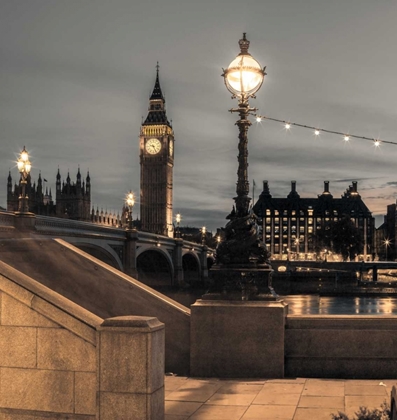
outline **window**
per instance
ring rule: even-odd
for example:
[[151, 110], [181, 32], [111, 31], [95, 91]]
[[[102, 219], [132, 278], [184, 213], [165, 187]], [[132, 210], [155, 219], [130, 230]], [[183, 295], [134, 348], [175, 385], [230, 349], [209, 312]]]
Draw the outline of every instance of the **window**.
[[267, 209], [266, 211], [266, 215], [269, 216], [271, 214], [270, 209]]

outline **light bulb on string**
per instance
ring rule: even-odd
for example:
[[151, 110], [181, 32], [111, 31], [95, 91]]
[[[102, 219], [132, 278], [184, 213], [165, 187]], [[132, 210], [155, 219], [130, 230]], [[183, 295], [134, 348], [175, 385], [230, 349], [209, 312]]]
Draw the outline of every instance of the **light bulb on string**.
[[344, 139], [346, 142], [350, 140], [350, 136], [349, 135], [345, 135], [344, 138]]
[[375, 139], [374, 144], [375, 147], [379, 147], [381, 142], [380, 141], [379, 139]]
[[257, 122], [261, 122], [261, 117], [259, 116], [257, 116], [256, 119]]
[[292, 126], [288, 123], [285, 124], [285, 129], [289, 130], [291, 127]]
[[320, 132], [317, 128], [314, 132], [314, 133], [317, 137], [320, 133]]

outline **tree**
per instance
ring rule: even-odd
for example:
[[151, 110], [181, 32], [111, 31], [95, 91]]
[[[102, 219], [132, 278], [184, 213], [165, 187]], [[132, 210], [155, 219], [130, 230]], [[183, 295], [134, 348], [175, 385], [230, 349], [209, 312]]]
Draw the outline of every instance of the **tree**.
[[341, 254], [344, 261], [345, 261], [349, 258], [354, 259], [356, 255], [363, 251], [363, 233], [357, 228], [348, 215], [344, 215], [337, 221], [326, 224], [319, 229], [316, 234], [316, 250], [318, 251], [320, 247], [327, 248], [338, 254]]

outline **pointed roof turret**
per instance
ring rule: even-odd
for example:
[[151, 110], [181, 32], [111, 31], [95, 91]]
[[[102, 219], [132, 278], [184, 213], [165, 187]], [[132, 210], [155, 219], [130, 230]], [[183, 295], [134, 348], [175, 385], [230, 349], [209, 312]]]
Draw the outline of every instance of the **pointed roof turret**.
[[159, 66], [157, 62], [156, 71], [156, 79], [153, 91], [150, 97], [149, 112], [143, 125], [160, 124], [165, 124], [171, 127], [171, 125], [167, 118], [165, 108], [165, 99], [162, 92], [160, 85], [159, 78]]
[[159, 64], [157, 61], [156, 70], [156, 79], [155, 84], [150, 100], [157, 100], [159, 99], [165, 101], [160, 85], [159, 78]]
[[10, 170], [9, 169], [9, 174], [7, 179], [8, 183], [12, 183], [12, 179]]

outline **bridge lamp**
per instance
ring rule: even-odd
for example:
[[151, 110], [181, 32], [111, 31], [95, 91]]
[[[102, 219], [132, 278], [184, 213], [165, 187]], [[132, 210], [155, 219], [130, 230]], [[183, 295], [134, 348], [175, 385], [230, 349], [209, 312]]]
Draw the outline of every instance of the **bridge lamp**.
[[205, 245], [206, 228], [204, 225], [201, 230], [202, 236], [202, 245]]
[[20, 154], [19, 158], [17, 162], [18, 171], [20, 172], [21, 176], [21, 181], [22, 191], [19, 197], [19, 204], [18, 211], [23, 213], [28, 212], [28, 197], [26, 193], [26, 189], [27, 179], [29, 174], [31, 170], [31, 163], [29, 160], [29, 155], [24, 145], [24, 147]]
[[126, 203], [128, 207], [128, 228], [131, 229], [133, 228], [132, 221], [132, 215], [133, 207], [135, 203], [135, 200], [134, 195], [130, 189], [130, 191], [126, 197]]
[[175, 219], [177, 224], [176, 237], [179, 238], [180, 238], [180, 230], [179, 228], [181, 220], [181, 214], [179, 213], [177, 213]]

